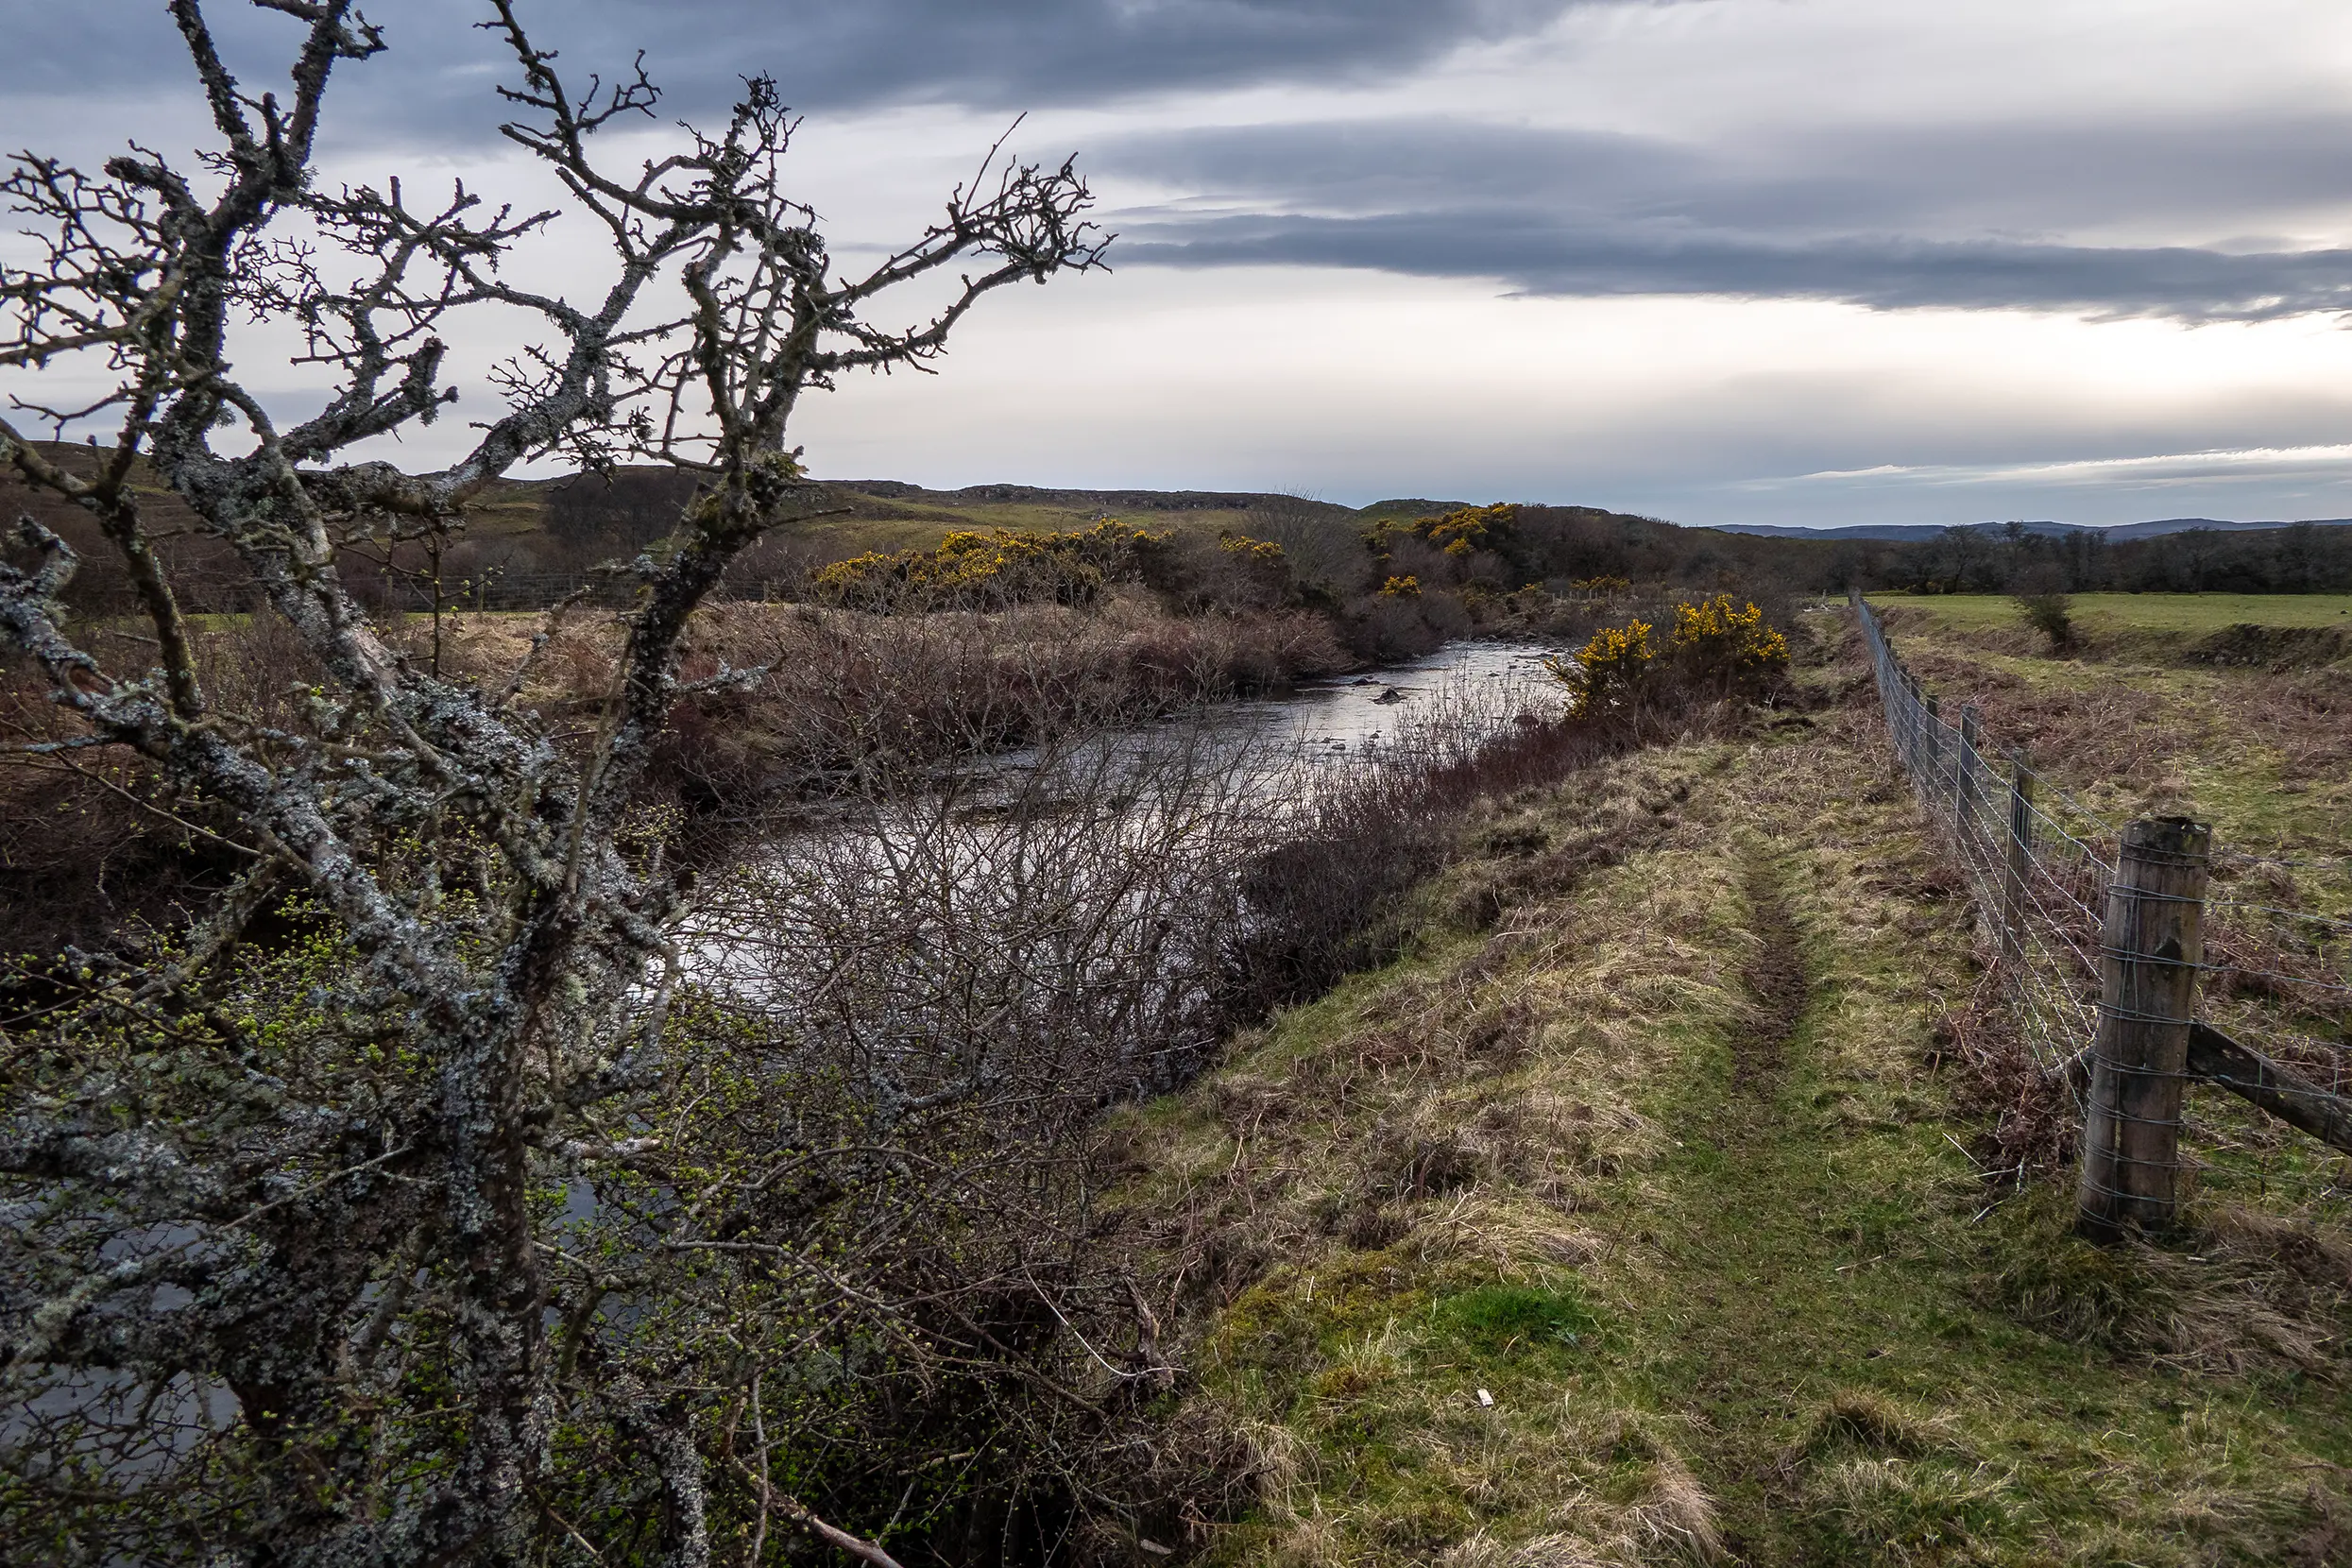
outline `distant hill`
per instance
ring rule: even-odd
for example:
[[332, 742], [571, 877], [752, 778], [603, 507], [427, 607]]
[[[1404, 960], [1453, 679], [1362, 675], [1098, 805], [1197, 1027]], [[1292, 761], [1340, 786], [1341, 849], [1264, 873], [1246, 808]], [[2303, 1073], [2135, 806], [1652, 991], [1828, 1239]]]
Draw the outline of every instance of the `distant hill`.
[[[2087, 533], [2111, 540], [2137, 539], [2192, 531], [2241, 532], [2283, 528], [2294, 524], [2282, 520], [2244, 521], [2196, 518], [2176, 518], [2113, 526], [2074, 525], [2050, 520], [2028, 520], [2021, 524], [2028, 533], [2050, 537]], [[1901, 542], [1933, 539], [1948, 531], [1943, 525], [1878, 524], [1820, 528], [1785, 525], [1727, 524], [1711, 525], [1715, 532], [1805, 539], [1857, 539]], [[1999, 534], [2010, 526], [2004, 522], [1983, 522], [1966, 525], [1971, 532]], [[2352, 526], [2352, 519], [2298, 520], [2315, 526]]]
[[1000, 483], [970, 486], [952, 490], [935, 490], [900, 481], [844, 479], [821, 482], [845, 499], [864, 498], [902, 516], [908, 508], [941, 508], [954, 511], [1012, 506], [1075, 514], [1138, 512], [1166, 513], [1238, 513], [1275, 509], [1351, 514], [1354, 508], [1277, 493], [1126, 489], [1069, 489]]
[[1359, 509], [1356, 515], [1369, 519], [1400, 518], [1410, 520], [1429, 516], [1441, 516], [1469, 506], [1474, 503], [1457, 501], [1440, 501], [1419, 498], [1395, 498], [1376, 502]]

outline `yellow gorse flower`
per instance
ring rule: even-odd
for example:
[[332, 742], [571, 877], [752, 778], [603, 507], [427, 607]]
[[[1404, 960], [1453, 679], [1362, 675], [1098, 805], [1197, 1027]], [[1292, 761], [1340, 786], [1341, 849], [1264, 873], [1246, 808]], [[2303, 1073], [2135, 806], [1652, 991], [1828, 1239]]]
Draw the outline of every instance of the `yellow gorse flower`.
[[820, 568], [810, 574], [810, 586], [820, 602], [874, 610], [958, 606], [984, 608], [1044, 600], [1071, 604], [1089, 602], [1107, 581], [1134, 572], [1137, 554], [1167, 538], [1105, 518], [1087, 529], [1039, 535], [1002, 529], [951, 531], [933, 549], [869, 553]]
[[1745, 674], [1787, 663], [1788, 645], [1784, 635], [1764, 624], [1761, 608], [1751, 602], [1742, 609], [1734, 609], [1730, 595], [1719, 593], [1697, 605], [1682, 604], [1676, 607], [1677, 622], [1671, 639], [1676, 649], [1695, 655], [1701, 674]]
[[1256, 539], [1232, 531], [1220, 532], [1219, 540], [1221, 550], [1254, 563], [1273, 564], [1285, 560], [1285, 551], [1279, 543]]
[[1693, 691], [1713, 688], [1727, 696], [1739, 690], [1757, 690], [1765, 677], [1787, 665], [1789, 651], [1785, 636], [1765, 624], [1761, 608], [1752, 603], [1737, 608], [1729, 594], [1716, 594], [1704, 601], [1676, 605], [1674, 626], [1662, 651], [1651, 643], [1652, 623], [1636, 619], [1622, 626], [1598, 629], [1575, 659], [1547, 659], [1546, 670], [1569, 688], [1572, 713], [1586, 718], [1628, 705], [1665, 670], [1681, 690]]
[[1546, 670], [1571, 689], [1571, 712], [1579, 717], [1591, 716], [1629, 697], [1647, 673], [1655, 655], [1649, 641], [1651, 623], [1637, 619], [1621, 627], [1603, 628], [1595, 632], [1575, 660], [1545, 659]]

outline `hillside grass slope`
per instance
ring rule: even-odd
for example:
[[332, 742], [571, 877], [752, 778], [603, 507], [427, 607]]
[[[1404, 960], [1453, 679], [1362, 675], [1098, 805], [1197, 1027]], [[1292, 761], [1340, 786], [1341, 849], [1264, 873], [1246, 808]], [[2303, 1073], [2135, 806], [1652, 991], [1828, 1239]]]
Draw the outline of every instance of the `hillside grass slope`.
[[1131, 1173], [1116, 1217], [1149, 1252], [1150, 1297], [1183, 1376], [1162, 1405], [1169, 1465], [1192, 1467], [1191, 1489], [1140, 1528], [1149, 1554], [1173, 1535], [1215, 1562], [1538, 1568], [1656, 1562], [2092, 1564], [2352, 1562], [2352, 1405], [2342, 1379], [2352, 1252], [2342, 1230], [2293, 1213], [2208, 1202], [2175, 1245], [2102, 1253], [2072, 1240], [2068, 1179], [1990, 1169], [1988, 1087], [1951, 1053], [1946, 1024], [1980, 979], [1967, 904], [1922, 838], [1850, 645], [1808, 676], [1823, 707], [1734, 741], [1654, 749], [1488, 810], [1468, 827], [1464, 859], [1423, 894], [1420, 941], [1408, 958], [1278, 1018], [1191, 1093], [1126, 1114], [1114, 1137]]

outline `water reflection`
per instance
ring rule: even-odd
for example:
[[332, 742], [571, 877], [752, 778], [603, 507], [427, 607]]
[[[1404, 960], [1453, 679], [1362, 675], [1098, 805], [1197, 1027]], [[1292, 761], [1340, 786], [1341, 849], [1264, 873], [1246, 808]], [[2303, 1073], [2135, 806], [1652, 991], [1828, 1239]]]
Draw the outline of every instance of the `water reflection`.
[[[707, 893], [683, 944], [692, 979], [800, 1023], [820, 1006], [844, 1006], [854, 975], [885, 949], [894, 972], [988, 963], [1032, 984], [1046, 968], [1060, 976], [1059, 997], [1099, 986], [1103, 971], [1176, 970], [1167, 949], [1223, 941], [1239, 914], [1237, 878], [1252, 855], [1270, 849], [1363, 771], [1463, 762], [1510, 724], [1558, 710], [1561, 690], [1542, 666], [1549, 648], [1479, 641], [1272, 697], [1209, 705], [1133, 725], [997, 755], [912, 779], [886, 779], [776, 830], [758, 855]], [[1229, 905], [1228, 929], [1191, 930], [1210, 907]], [[898, 1011], [865, 996], [853, 1009], [869, 1020]], [[917, 988], [934, 995], [943, 984], [934, 974]]]
[[1542, 667], [1544, 658], [1561, 656], [1563, 651], [1542, 645], [1480, 641], [1454, 643], [1420, 659], [1381, 668], [1359, 675], [1307, 685], [1281, 696], [1226, 704], [1215, 711], [1228, 723], [1258, 728], [1276, 750], [1287, 741], [1317, 752], [1359, 752], [1369, 743], [1406, 737], [1438, 705], [1477, 695], [1474, 683], [1505, 682], [1510, 691], [1497, 694], [1496, 706], [1511, 706], [1511, 700], [1539, 707], [1556, 705], [1555, 685]]

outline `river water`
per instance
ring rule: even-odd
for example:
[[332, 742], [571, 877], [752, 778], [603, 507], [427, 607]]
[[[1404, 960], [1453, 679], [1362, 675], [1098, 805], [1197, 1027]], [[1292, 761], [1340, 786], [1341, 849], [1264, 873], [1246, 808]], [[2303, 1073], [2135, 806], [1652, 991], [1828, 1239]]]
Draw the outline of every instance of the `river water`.
[[1540, 644], [1466, 641], [1450, 644], [1423, 657], [1338, 679], [1307, 684], [1277, 695], [1222, 705], [1214, 711], [1219, 722], [1257, 730], [1270, 741], [1304, 747], [1311, 753], [1360, 754], [1371, 746], [1406, 741], [1443, 705], [1466, 705], [1499, 715], [1508, 708], [1557, 707], [1559, 688], [1542, 666], [1544, 658], [1566, 656], [1565, 651]]
[[[688, 973], [700, 982], [784, 1012], [840, 971], [832, 956], [882, 946], [918, 955], [1022, 942], [1013, 932], [1069, 927], [1078, 910], [1115, 966], [1191, 916], [1166, 901], [1202, 907], [1232, 895], [1235, 866], [1281, 840], [1365, 770], [1455, 763], [1516, 724], [1557, 713], [1564, 694], [1542, 662], [1559, 652], [1539, 644], [1462, 641], [1416, 658], [1259, 698], [1208, 704], [1139, 724], [1000, 754], [804, 813], [706, 899], [685, 932]], [[1136, 900], [1164, 902], [1147, 933], [1119, 941], [1104, 933]]]

